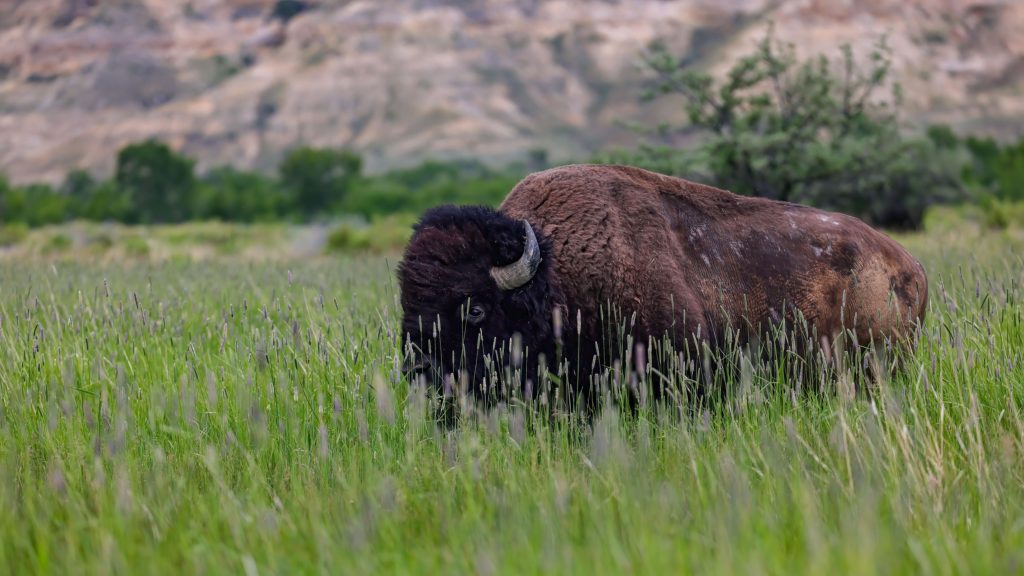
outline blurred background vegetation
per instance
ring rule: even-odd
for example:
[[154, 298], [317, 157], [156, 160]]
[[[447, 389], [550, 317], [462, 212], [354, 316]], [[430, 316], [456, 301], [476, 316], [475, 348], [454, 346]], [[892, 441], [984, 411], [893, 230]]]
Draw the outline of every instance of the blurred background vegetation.
[[[1024, 140], [1007, 144], [957, 133], [945, 126], [913, 127], [900, 118], [900, 87], [889, 80], [891, 53], [885, 42], [879, 42], [866, 61], [858, 62], [847, 46], [838, 54], [799, 61], [791, 47], [768, 34], [752, 53], [738, 60], [721, 80], [690, 66], [661, 43], [653, 43], [643, 57], [651, 79], [642, 96], [650, 101], [668, 95], [682, 96], [685, 106], [678, 125], [637, 126], [641, 142], [632, 149], [612, 150], [581, 161], [631, 164], [720, 186], [735, 192], [795, 202], [850, 213], [882, 228], [912, 230], [923, 226], [928, 208], [942, 204], [968, 205], [986, 227], [1005, 228], [1024, 219]], [[193, 221], [319, 223], [333, 226], [325, 245], [330, 250], [392, 249], [402, 246], [418, 213], [443, 203], [497, 205], [524, 174], [549, 166], [545, 149], [534, 149], [525, 161], [498, 169], [473, 160], [453, 162], [427, 161], [415, 166], [377, 174], [366, 173], [361, 156], [351, 151], [301, 146], [288, 151], [272, 175], [222, 166], [198, 175], [194, 161], [158, 140], [147, 140], [118, 150], [113, 176], [101, 180], [83, 169], [69, 172], [61, 185], [35, 184], [13, 186], [0, 175], [0, 247], [18, 244], [31, 228], [80, 220], [148, 225]]]

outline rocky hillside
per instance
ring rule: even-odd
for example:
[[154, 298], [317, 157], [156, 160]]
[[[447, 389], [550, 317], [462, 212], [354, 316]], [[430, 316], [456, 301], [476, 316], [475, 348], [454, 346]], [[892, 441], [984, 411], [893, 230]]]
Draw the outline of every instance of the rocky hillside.
[[1024, 127], [1024, 2], [1007, 0], [73, 0], [1, 0], [0, 5], [0, 166], [14, 181], [59, 180], [71, 166], [109, 171], [116, 149], [128, 142], [157, 136], [201, 160], [201, 167], [223, 164], [271, 169], [284, 150], [299, 143], [352, 147], [362, 152], [373, 169], [429, 157], [480, 157], [497, 163], [521, 157], [533, 147], [546, 147], [554, 160], [582, 156], [593, 150], [634, 141], [622, 122], [678, 117], [679, 108], [671, 102], [644, 104], [638, 100], [643, 75], [636, 65], [638, 54], [653, 38], [666, 38], [695, 64], [723, 71], [736, 56], [748, 51], [771, 20], [780, 37], [794, 42], [801, 53], [831, 53], [844, 41], [865, 49], [883, 33], [888, 34], [911, 120], [946, 121], [963, 130], [1013, 137]]

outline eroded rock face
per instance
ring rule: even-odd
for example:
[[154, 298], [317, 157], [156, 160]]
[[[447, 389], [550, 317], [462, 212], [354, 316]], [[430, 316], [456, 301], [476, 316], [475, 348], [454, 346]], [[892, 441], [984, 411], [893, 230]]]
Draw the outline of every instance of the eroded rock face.
[[200, 159], [200, 168], [225, 164], [271, 169], [285, 149], [298, 143], [352, 147], [364, 153], [372, 170], [429, 157], [482, 157], [499, 163], [522, 157], [532, 146], [548, 147], [553, 159], [584, 156], [593, 149], [633, 143], [633, 136], [616, 121], [655, 121], [681, 117], [679, 105], [666, 101], [652, 105], [639, 102], [638, 54], [653, 38], [665, 38], [694, 62], [721, 72], [755, 43], [771, 20], [779, 37], [794, 42], [801, 53], [835, 53], [843, 41], [866, 50], [881, 33], [888, 33], [910, 118], [946, 122], [970, 130], [1015, 137], [1024, 123], [1024, 4], [1005, 0], [877, 0], [846, 2], [827, 0], [550, 0], [322, 0], [289, 7], [287, 19], [275, 17], [276, 0], [8, 0], [12, 7], [0, 10], [0, 166], [14, 181], [57, 180], [72, 166], [109, 171], [117, 147], [148, 137], [159, 137]]

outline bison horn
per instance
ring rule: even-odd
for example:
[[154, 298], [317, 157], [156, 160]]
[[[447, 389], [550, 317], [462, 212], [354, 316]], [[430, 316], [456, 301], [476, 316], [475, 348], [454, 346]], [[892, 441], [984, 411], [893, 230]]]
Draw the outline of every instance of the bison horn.
[[541, 261], [540, 249], [534, 232], [530, 224], [524, 219], [523, 223], [525, 228], [525, 247], [522, 255], [515, 263], [502, 267], [491, 267], [490, 274], [501, 289], [506, 290], [516, 289], [530, 281], [534, 276]]

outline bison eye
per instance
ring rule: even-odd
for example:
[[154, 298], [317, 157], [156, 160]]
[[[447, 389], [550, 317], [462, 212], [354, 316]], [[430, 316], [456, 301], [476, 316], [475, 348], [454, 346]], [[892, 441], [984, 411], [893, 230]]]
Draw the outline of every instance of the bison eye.
[[470, 307], [470, 308], [466, 317], [467, 321], [473, 324], [478, 324], [482, 322], [486, 314], [486, 312], [482, 306], [478, 305], [474, 305]]

